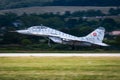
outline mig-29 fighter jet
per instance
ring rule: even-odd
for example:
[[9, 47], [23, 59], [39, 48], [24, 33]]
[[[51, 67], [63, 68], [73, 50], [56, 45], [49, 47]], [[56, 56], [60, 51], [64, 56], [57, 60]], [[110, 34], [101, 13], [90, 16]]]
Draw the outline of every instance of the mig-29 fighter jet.
[[95, 30], [86, 36], [82, 37], [78, 37], [68, 34], [65, 33], [51, 28], [41, 25], [42, 26], [33, 26], [27, 29], [23, 30], [17, 30], [16, 32], [21, 34], [32, 35], [47, 37], [48, 39], [53, 41], [53, 42], [62, 44], [75, 45], [88, 46], [95, 45], [104, 46], [108, 46], [108, 45], [102, 42], [104, 37], [105, 31], [106, 30], [102, 27], [100, 27]]

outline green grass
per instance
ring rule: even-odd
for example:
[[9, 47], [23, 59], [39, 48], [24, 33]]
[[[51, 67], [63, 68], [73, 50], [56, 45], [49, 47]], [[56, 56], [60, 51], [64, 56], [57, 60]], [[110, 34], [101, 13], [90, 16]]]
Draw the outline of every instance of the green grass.
[[120, 80], [120, 57], [0, 57], [0, 80]]

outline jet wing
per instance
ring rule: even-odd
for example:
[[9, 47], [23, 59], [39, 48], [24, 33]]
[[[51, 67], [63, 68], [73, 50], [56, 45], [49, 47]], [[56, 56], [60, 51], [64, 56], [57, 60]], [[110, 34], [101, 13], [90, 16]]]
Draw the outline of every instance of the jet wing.
[[73, 37], [68, 37], [56, 35], [47, 35], [50, 37], [54, 37], [59, 38], [66, 41], [80, 41], [80, 39], [76, 37], [72, 38]]

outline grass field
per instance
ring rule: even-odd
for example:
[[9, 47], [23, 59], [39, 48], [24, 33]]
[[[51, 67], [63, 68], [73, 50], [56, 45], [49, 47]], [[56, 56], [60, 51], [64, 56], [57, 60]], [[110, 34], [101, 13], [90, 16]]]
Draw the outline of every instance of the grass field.
[[120, 57], [0, 57], [0, 80], [120, 80]]

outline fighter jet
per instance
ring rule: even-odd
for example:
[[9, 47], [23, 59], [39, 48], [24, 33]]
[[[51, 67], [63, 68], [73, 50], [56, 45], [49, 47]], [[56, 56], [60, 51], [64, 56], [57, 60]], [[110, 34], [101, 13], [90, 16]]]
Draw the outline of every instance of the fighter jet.
[[82, 37], [78, 37], [65, 33], [55, 29], [53, 29], [49, 27], [41, 25], [42, 26], [33, 26], [24, 30], [17, 30], [16, 32], [21, 34], [32, 35], [47, 37], [50, 41], [51, 40], [56, 43], [64, 44], [73, 45], [88, 46], [94, 45], [103, 46], [108, 46], [108, 45], [102, 42], [104, 37], [105, 29], [102, 27], [100, 27], [95, 30], [86, 36]]

